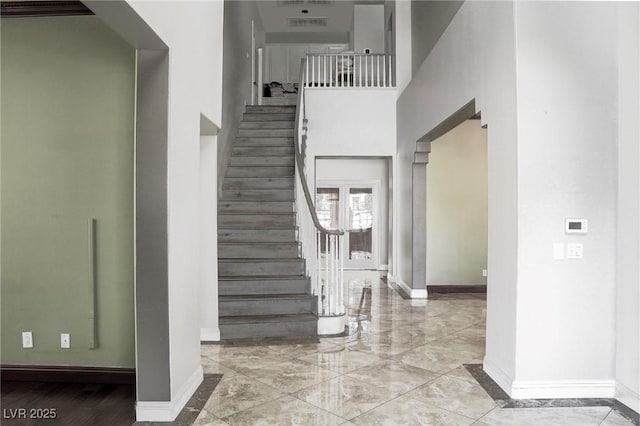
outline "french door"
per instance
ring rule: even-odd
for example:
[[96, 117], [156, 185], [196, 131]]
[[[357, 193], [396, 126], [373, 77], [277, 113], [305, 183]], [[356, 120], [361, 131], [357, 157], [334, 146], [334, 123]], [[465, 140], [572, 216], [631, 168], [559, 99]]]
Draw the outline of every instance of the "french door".
[[[325, 181], [318, 183], [316, 194], [316, 210], [321, 224], [328, 229], [341, 229], [345, 230], [344, 243], [344, 269], [377, 269], [378, 263], [377, 204], [378, 182], [331, 182]], [[321, 240], [321, 249], [324, 253], [324, 236]]]

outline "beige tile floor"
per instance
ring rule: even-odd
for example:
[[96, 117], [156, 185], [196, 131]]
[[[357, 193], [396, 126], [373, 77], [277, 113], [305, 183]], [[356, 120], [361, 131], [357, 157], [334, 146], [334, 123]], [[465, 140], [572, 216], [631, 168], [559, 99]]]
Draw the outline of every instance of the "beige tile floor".
[[267, 344], [256, 346], [202, 345], [202, 363], [205, 373], [225, 374], [196, 421], [194, 425], [404, 425], [476, 425], [543, 426], [632, 425], [608, 407], [502, 409], [497, 406], [461, 364], [468, 363], [481, 363], [484, 353], [484, 340], [486, 301], [481, 298], [447, 298], [425, 301], [405, 300], [372, 274], [359, 274], [349, 279], [349, 335], [345, 337], [320, 338], [318, 343]]

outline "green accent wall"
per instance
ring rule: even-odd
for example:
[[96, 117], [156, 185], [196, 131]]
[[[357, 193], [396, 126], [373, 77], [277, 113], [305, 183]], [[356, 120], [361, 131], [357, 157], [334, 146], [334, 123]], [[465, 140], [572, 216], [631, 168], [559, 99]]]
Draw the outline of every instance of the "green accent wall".
[[[67, 365], [134, 367], [134, 249], [133, 234], [135, 51], [94, 16], [5, 19], [1, 21], [1, 246], [1, 363], [6, 364]], [[89, 349], [89, 260], [87, 220], [96, 218], [96, 295], [97, 349]], [[22, 349], [21, 331], [33, 331], [34, 349]], [[71, 349], [60, 349], [60, 333], [71, 333]]]

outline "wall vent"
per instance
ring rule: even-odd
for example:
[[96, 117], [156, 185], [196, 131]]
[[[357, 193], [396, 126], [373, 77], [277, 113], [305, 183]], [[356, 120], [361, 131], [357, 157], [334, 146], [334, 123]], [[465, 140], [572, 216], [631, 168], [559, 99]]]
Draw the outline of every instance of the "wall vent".
[[327, 17], [288, 17], [287, 20], [289, 26], [294, 27], [308, 27], [312, 26], [321, 27], [327, 27]]

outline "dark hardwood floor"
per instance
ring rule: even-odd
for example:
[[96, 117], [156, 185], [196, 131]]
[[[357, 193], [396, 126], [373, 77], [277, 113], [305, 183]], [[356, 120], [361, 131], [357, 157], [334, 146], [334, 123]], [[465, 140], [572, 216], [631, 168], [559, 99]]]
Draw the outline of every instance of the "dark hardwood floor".
[[135, 385], [59, 383], [39, 382], [15, 382], [3, 381], [0, 385], [0, 397], [2, 411], [0, 421], [1, 425], [43, 425], [48, 424], [81, 426], [86, 425], [97, 426], [101, 425], [118, 426], [124, 425], [129, 426], [135, 422]]

